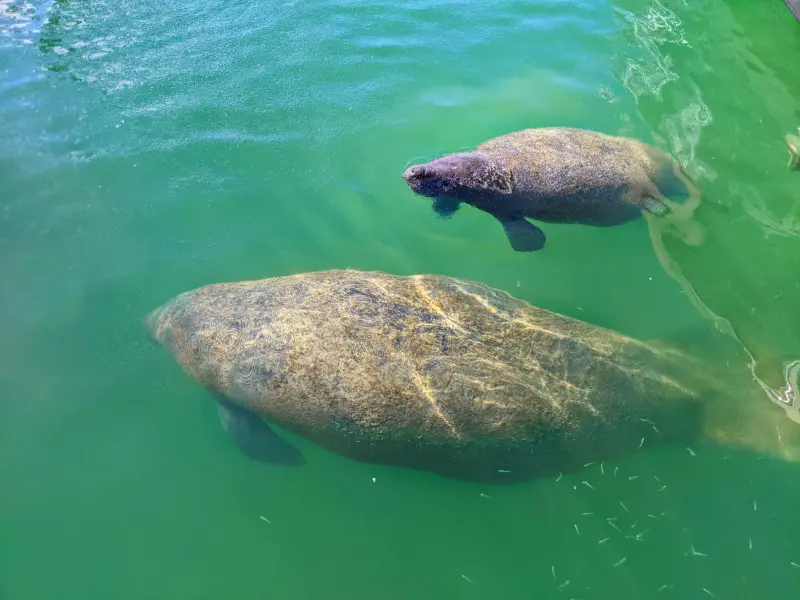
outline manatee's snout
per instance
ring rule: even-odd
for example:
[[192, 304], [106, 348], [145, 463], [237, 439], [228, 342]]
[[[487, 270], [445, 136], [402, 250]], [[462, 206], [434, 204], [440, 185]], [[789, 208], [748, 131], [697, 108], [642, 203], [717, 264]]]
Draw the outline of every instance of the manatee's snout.
[[417, 189], [425, 178], [429, 176], [425, 165], [419, 164], [421, 165], [414, 165], [408, 168], [403, 174], [403, 178], [412, 190], [417, 191]]
[[425, 175], [425, 165], [413, 165], [406, 170], [403, 174], [403, 179], [408, 183], [409, 183], [417, 179], [423, 178]]
[[158, 333], [160, 318], [163, 311], [163, 307], [159, 307], [148, 314], [142, 319], [144, 328], [147, 332], [150, 341], [155, 345], [160, 346], [160, 341], [158, 338]]
[[435, 196], [443, 191], [442, 181], [437, 170], [429, 164], [420, 164], [409, 167], [403, 174], [403, 178], [409, 187], [416, 193], [422, 195], [431, 197]]

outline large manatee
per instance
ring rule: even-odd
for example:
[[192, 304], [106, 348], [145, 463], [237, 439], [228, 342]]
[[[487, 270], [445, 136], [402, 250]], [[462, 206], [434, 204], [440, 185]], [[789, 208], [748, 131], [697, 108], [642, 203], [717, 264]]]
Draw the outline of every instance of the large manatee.
[[[639, 341], [603, 328], [544, 310], [485, 285], [437, 275], [397, 276], [379, 272], [333, 270], [251, 281], [214, 284], [181, 294], [151, 313], [147, 320], [152, 337], [170, 351], [182, 368], [216, 398], [226, 430], [247, 456], [269, 463], [303, 464], [301, 453], [270, 428], [273, 423], [351, 459], [428, 470], [447, 476], [478, 481], [512, 481], [573, 471], [590, 462], [602, 461], [662, 443], [695, 443], [705, 438], [793, 457], [791, 422], [771, 403], [751, 403], [745, 411], [728, 399], [718, 377], [701, 362], [667, 346]], [[786, 423], [780, 448], [775, 440], [775, 423]]]

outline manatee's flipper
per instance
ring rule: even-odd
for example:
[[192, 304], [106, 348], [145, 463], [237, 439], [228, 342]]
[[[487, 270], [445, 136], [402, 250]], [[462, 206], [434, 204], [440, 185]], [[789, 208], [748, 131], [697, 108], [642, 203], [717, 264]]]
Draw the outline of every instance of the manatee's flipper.
[[[687, 178], [686, 185], [690, 194], [688, 200], [683, 203], [677, 203], [664, 196], [654, 184], [649, 185], [645, 190], [640, 202], [646, 211], [660, 220], [665, 225], [669, 225], [683, 242], [692, 246], [699, 246], [705, 239], [705, 230], [701, 224], [694, 220], [694, 214], [700, 203], [700, 197], [699, 192]], [[682, 175], [676, 166], [676, 174]]]
[[442, 196], [433, 198], [432, 207], [438, 216], [445, 218], [451, 217], [459, 208], [461, 203], [460, 200], [450, 197]]
[[645, 211], [658, 216], [665, 216], [671, 213], [669, 206], [661, 201], [657, 198], [651, 196], [647, 196], [640, 200]]
[[256, 415], [249, 411], [221, 397], [216, 397], [218, 411], [224, 430], [245, 455], [256, 461], [274, 465], [285, 465], [296, 466], [305, 464], [304, 458], [297, 449], [273, 432], [269, 425]]
[[511, 246], [515, 251], [526, 252], [537, 251], [543, 248], [546, 241], [546, 237], [543, 231], [538, 227], [532, 224], [523, 217], [511, 217], [503, 218], [497, 217], [502, 225]]

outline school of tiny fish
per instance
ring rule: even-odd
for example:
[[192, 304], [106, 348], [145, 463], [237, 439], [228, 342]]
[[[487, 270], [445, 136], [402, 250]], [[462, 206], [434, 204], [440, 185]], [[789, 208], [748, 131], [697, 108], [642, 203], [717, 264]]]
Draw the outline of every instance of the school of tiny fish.
[[[588, 522], [602, 522], [611, 530], [611, 535], [603, 536], [591, 543], [602, 548], [615, 546], [607, 552], [608, 567], [615, 570], [636, 569], [636, 547], [624, 544], [646, 545], [653, 529], [640, 527], [635, 517], [638, 513], [654, 527], [659, 527], [669, 515], [669, 511], [652, 510], [654, 507], [629, 506], [621, 499], [616, 501], [619, 509], [613, 514], [605, 515], [596, 511], [583, 511], [579, 514]], [[606, 476], [604, 462], [591, 471], [597, 478], [582, 472], [581, 486], [571, 485], [573, 491], [586, 490], [581, 494], [600, 494], [608, 489], [601, 485]], [[682, 597], [695, 597], [699, 594], [714, 598], [718, 597], [711, 586], [700, 581], [694, 590], [681, 590], [672, 582], [663, 583], [653, 590], [665, 597], [678, 597], [664, 592], [677, 592]], [[631, 474], [622, 476], [621, 480], [638, 486], [645, 485], [650, 492], [656, 493], [665, 491], [668, 486], [657, 474]], [[580, 584], [574, 580], [581, 576], [577, 570], [571, 574], [571, 578], [560, 578], [556, 575], [563, 570], [551, 564], [551, 574], [556, 586], [556, 591], [561, 594], [569, 584], [572, 590]], [[686, 560], [709, 560], [709, 554], [690, 541], [684, 555]], [[575, 533], [582, 538], [593, 535], [582, 530], [577, 523], [572, 523]], [[581, 591], [580, 600], [589, 599], [591, 586], [587, 586]], [[754, 512], [758, 511], [757, 499], [747, 495]], [[800, 562], [787, 561], [789, 569], [800, 570]], [[747, 537], [747, 549], [752, 552], [754, 546], [752, 537]], [[691, 448], [686, 447], [690, 457], [696, 458], [699, 454]], [[617, 479], [620, 467], [615, 465], [612, 478]], [[694, 535], [691, 529], [682, 528], [683, 534]], [[554, 481], [559, 484], [564, 477], [562, 472]], [[618, 489], [609, 477], [609, 484], [614, 485], [613, 490]], [[588, 463], [585, 468], [594, 467], [593, 463]], [[584, 495], [588, 503], [593, 501]], [[800, 579], [797, 587], [800, 591]]]

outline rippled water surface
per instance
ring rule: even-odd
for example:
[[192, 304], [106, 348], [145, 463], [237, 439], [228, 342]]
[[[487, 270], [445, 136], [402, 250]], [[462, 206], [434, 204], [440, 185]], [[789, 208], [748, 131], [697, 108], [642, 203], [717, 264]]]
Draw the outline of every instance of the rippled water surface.
[[[0, 0], [0, 596], [3, 600], [259, 598], [536, 598], [800, 598], [800, 462], [796, 458], [800, 428], [769, 400], [788, 396], [786, 373], [800, 356], [800, 174], [790, 170], [784, 136], [800, 127], [800, 26], [781, 0], [379, 1], [207, 2]], [[734, 428], [746, 447], [655, 447], [556, 478], [502, 487], [459, 482], [416, 471], [352, 462], [290, 435], [309, 461], [303, 469], [268, 469], [243, 457], [225, 436], [209, 396], [146, 338], [141, 318], [173, 295], [202, 284], [344, 267], [406, 273], [438, 273], [481, 281], [535, 304], [646, 340], [662, 340], [702, 353], [736, 397], [766, 416], [762, 429]], [[541, 253], [514, 253], [494, 219], [472, 208], [442, 220], [399, 177], [405, 167], [518, 128], [566, 125], [637, 137], [673, 153], [697, 182], [704, 200], [695, 216], [708, 233], [699, 247], [665, 237], [672, 277], [659, 264], [643, 220], [608, 229], [544, 224], [548, 242]]]

